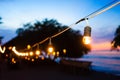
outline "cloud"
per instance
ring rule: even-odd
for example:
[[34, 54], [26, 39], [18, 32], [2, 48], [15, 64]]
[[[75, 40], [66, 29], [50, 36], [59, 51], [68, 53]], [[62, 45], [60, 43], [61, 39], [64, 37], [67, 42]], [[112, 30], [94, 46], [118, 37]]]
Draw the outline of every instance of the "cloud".
[[96, 44], [98, 42], [111, 41], [114, 37], [114, 35], [116, 28], [112, 27], [105, 26], [107, 27], [103, 27], [99, 28], [95, 31], [94, 32], [93, 36], [93, 40]]

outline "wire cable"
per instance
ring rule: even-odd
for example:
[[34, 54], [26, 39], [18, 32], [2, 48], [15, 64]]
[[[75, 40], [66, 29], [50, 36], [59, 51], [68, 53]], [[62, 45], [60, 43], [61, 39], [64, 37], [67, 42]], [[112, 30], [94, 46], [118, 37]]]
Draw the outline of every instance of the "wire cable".
[[[103, 7], [97, 10], [98, 10], [79, 20], [76, 23], [74, 23], [72, 25], [69, 26], [65, 29], [63, 31], [59, 32], [56, 34], [50, 37], [45, 38], [45, 39], [35, 44], [32, 47], [35, 47], [35, 46], [43, 43], [48, 40], [49, 38], [53, 38], [58, 36], [65, 32], [71, 28], [75, 25], [85, 20], [87, 20], [94, 17], [110, 9], [117, 5], [120, 4], [120, 1], [118, 1], [116, 2], [116, 0], [114, 0], [113, 2], [111, 2]], [[116, 2], [116, 3], [115, 3]], [[114, 3], [114, 4], [113, 4]]]

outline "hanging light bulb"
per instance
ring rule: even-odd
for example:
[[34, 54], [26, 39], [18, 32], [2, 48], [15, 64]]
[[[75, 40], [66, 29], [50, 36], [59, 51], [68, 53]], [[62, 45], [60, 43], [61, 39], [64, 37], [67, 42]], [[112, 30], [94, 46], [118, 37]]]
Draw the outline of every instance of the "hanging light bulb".
[[49, 39], [48, 50], [48, 54], [52, 54], [50, 53], [54, 52], [54, 49], [51, 42], [51, 38]]
[[38, 55], [40, 55], [40, 50], [36, 50], [35, 54]]
[[92, 27], [88, 26], [88, 22], [86, 18], [87, 25], [84, 29], [84, 35], [83, 40], [84, 44], [90, 44], [91, 42], [91, 28]]
[[37, 49], [35, 53], [38, 57], [40, 55], [39, 44], [37, 45]]
[[31, 46], [29, 45], [27, 45], [27, 49], [30, 50]]

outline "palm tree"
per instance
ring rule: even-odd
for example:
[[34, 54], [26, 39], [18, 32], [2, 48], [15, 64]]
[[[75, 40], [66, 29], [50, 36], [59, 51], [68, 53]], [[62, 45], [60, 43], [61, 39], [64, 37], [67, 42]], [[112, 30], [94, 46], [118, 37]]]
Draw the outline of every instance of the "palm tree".
[[119, 51], [118, 47], [120, 46], [120, 25], [119, 25], [115, 32], [115, 36], [111, 43], [112, 43], [112, 49], [117, 49]]

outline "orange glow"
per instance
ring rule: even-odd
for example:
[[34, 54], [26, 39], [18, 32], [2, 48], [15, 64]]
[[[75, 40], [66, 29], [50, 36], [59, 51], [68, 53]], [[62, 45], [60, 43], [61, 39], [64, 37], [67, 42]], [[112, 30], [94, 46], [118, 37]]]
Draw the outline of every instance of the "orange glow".
[[28, 62], [30, 59], [31, 58], [28, 58]]
[[42, 55], [41, 59], [44, 60], [44, 57]]
[[33, 62], [34, 62], [34, 59], [30, 60]]
[[63, 53], [66, 54], [66, 49], [63, 49]]
[[29, 45], [27, 45], [27, 49], [30, 49], [32, 47]]
[[56, 54], [57, 54], [58, 57], [59, 55], [59, 51], [58, 50]]
[[92, 46], [92, 50], [110, 50], [111, 49], [111, 45], [110, 41], [103, 41], [105, 42], [93, 43]]
[[36, 56], [36, 60], [37, 59], [40, 57]]
[[29, 53], [31, 57], [32, 55], [33, 57], [33, 52], [32, 51]]
[[52, 53], [54, 50], [55, 49], [51, 46], [49, 46], [48, 49], [48, 53]]
[[55, 56], [55, 54], [57, 53], [53, 52], [53, 56]]
[[12, 63], [16, 64], [14, 63], [16, 63], [15, 58], [12, 58], [11, 62], [12, 60]]
[[38, 50], [36, 50], [36, 55], [40, 55], [40, 51]]
[[27, 59], [27, 57], [24, 58]]

